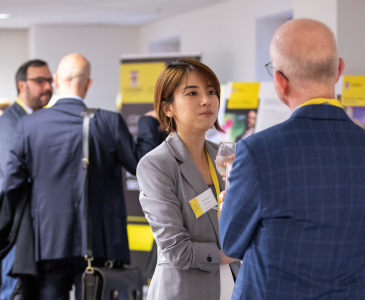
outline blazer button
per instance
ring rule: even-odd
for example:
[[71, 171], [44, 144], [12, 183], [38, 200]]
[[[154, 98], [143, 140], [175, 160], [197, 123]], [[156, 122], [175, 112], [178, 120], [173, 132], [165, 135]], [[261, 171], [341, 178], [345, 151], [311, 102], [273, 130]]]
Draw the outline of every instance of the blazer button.
[[211, 262], [212, 260], [211, 256], [210, 258], [209, 256], [207, 259], [208, 262]]

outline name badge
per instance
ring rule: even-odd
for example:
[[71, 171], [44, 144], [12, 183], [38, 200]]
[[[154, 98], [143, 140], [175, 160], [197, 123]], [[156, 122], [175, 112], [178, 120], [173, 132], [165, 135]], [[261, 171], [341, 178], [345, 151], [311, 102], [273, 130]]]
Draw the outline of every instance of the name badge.
[[197, 218], [198, 218], [205, 213], [211, 209], [216, 207], [217, 206], [217, 202], [211, 189], [209, 187], [209, 189], [190, 201], [189, 202], [196, 217]]

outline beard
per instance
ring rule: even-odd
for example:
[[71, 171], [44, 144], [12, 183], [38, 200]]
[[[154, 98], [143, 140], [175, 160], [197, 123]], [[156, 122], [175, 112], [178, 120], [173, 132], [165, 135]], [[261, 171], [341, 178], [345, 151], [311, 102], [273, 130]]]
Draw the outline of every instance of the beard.
[[32, 92], [28, 86], [26, 88], [26, 97], [28, 101], [28, 102], [33, 110], [37, 110], [42, 108], [48, 104], [52, 96], [52, 90], [47, 90], [41, 93], [36, 94], [32, 93]]

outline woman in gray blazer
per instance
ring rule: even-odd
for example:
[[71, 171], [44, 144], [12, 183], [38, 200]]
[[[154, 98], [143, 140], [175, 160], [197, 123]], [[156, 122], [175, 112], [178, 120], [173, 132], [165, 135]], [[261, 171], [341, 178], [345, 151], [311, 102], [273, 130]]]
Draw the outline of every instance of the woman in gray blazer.
[[[229, 264], [230, 272], [223, 279], [233, 282], [239, 270], [240, 263], [224, 255], [220, 248], [217, 210], [211, 209], [197, 218], [189, 201], [211, 188], [216, 201], [220, 188], [224, 186], [222, 179], [211, 162], [215, 160], [218, 145], [205, 140], [205, 132], [214, 125], [221, 132], [217, 119], [219, 107], [220, 87], [217, 77], [208, 67], [197, 61], [184, 59], [166, 66], [156, 84], [154, 104], [157, 115], [170, 134], [165, 142], [142, 158], [137, 167], [137, 176], [140, 187], [140, 203], [153, 232], [158, 248], [158, 263], [152, 279], [148, 295], [148, 300], [179, 300], [217, 300], [224, 299], [227, 286], [221, 286], [221, 266]], [[219, 186], [214, 186], [213, 178], [218, 178]]]

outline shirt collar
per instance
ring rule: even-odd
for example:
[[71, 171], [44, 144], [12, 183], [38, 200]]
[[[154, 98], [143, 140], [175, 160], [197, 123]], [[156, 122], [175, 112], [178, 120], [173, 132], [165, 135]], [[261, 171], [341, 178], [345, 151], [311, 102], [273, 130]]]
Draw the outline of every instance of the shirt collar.
[[82, 100], [84, 99], [79, 96], [70, 94], [66, 94], [66, 95], [59, 96], [57, 100], [57, 101], [61, 99], [69, 98], [76, 99], [82, 101], [84, 101]]
[[292, 114], [299, 108], [304, 106], [311, 105], [316, 105], [323, 104], [335, 106], [343, 108], [340, 101], [336, 99], [319, 98], [315, 98], [307, 101], [299, 105], [293, 109]]
[[17, 103], [24, 109], [27, 114], [32, 114], [33, 112], [33, 110], [18, 98], [16, 101], [16, 103]]

